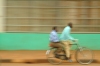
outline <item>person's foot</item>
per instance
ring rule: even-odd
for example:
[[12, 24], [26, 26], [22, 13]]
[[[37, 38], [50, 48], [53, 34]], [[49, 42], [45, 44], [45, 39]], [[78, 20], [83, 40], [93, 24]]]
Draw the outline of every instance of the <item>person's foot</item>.
[[69, 62], [74, 62], [70, 59], [68, 59]]
[[67, 60], [70, 62], [74, 62], [71, 60], [71, 56], [69, 57], [67, 57]]

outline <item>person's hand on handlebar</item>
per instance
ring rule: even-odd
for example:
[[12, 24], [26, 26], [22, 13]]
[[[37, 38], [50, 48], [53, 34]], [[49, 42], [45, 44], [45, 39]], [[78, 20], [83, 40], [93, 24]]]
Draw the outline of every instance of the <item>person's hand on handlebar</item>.
[[73, 39], [75, 40], [71, 40], [74, 42], [78, 42], [78, 39]]

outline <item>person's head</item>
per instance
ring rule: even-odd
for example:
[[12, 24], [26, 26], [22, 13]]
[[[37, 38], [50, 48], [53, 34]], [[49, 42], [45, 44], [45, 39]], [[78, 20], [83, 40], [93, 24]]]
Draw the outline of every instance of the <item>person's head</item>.
[[73, 28], [73, 24], [71, 22], [67, 24], [69, 25], [67, 26], [70, 26], [70, 28]]
[[51, 29], [54, 30], [57, 32], [58, 31], [56, 26]]

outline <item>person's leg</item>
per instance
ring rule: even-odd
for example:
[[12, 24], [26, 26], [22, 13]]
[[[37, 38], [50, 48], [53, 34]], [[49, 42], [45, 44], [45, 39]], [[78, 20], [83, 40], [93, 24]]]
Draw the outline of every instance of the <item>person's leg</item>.
[[64, 46], [65, 51], [66, 53], [66, 57], [70, 58], [70, 44], [69, 46], [70, 42], [71, 41], [62, 41], [62, 43]]
[[61, 52], [62, 48], [63, 47], [61, 43], [58, 43], [56, 44], [58, 48], [58, 52]]
[[52, 47], [56, 47], [58, 49], [57, 52], [60, 52], [62, 49], [62, 44], [61, 43], [51, 42], [52, 46]]

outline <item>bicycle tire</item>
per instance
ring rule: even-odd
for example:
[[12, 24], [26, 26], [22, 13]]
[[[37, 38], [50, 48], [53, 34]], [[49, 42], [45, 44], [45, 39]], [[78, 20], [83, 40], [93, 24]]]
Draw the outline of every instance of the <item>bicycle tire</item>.
[[79, 62], [81, 64], [89, 64], [93, 62], [93, 54], [92, 50], [89, 49], [85, 47], [81, 47], [81, 49], [78, 49], [76, 52], [76, 58], [77, 62]]
[[[46, 51], [46, 55], [49, 62], [54, 65], [58, 65], [62, 63], [62, 60], [57, 58], [54, 57], [56, 56], [52, 56], [51, 58], [51, 54], [53, 54], [56, 49], [57, 48], [51, 48], [51, 49]], [[59, 62], [56, 62], [57, 61]]]

